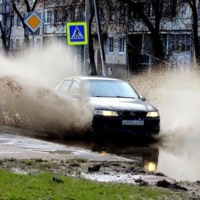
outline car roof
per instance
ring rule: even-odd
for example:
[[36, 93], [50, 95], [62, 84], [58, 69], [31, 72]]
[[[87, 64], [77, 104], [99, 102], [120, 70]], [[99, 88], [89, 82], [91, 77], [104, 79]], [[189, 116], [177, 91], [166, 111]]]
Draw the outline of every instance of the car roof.
[[79, 81], [84, 80], [106, 80], [115, 81], [113, 80], [118, 81], [123, 81], [123, 80], [115, 78], [108, 77], [96, 76], [72, 76], [65, 78], [65, 80], [72, 79], [81, 80]]

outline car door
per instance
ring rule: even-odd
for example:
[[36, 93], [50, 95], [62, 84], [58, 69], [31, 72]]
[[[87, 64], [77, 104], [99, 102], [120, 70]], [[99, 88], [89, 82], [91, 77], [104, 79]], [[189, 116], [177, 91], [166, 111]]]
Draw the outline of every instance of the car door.
[[66, 79], [68, 80], [64, 80], [57, 90], [58, 90], [59, 93], [63, 95], [69, 95], [70, 93], [70, 88], [73, 82], [73, 80], [71, 79]]
[[77, 99], [80, 99], [81, 97], [81, 92], [80, 90], [81, 86], [80, 88], [80, 82], [76, 80], [74, 80], [69, 90], [70, 95], [73, 97]]

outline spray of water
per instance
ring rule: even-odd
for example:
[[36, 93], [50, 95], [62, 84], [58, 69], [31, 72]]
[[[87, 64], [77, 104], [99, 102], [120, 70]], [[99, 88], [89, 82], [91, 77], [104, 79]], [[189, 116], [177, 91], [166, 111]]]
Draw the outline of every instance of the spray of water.
[[71, 75], [77, 75], [78, 71], [74, 69], [73, 51], [72, 51], [57, 43], [51, 45], [44, 48], [45, 49], [31, 51], [29, 50], [25, 51], [13, 59], [9, 58], [0, 57], [0, 120], [2, 124], [9, 125], [36, 130], [41, 130], [65, 134], [82, 132], [82, 133], [90, 128], [92, 117], [92, 107], [86, 102], [74, 101], [74, 99], [68, 94], [61, 96], [52, 89], [64, 78]]
[[150, 74], [142, 74], [138, 76], [133, 76], [130, 81], [135, 87], [142, 95], [146, 96], [147, 100], [149, 101], [159, 109], [161, 118], [161, 128], [160, 139], [164, 140], [168, 140], [185, 141], [189, 139], [193, 139], [200, 138], [200, 125], [199, 121], [200, 113], [200, 79], [199, 72], [197, 68], [190, 69], [178, 69], [160, 70], [153, 72]]
[[[61, 80], [68, 76], [79, 74], [74, 65], [74, 52], [57, 43], [55, 43], [42, 49], [33, 51], [28, 50], [11, 59], [0, 57], [0, 121], [4, 124], [15, 125], [15, 126], [61, 132], [75, 132], [79, 130], [84, 131], [90, 127], [92, 118], [92, 108], [85, 102], [73, 101], [69, 94], [64, 97], [57, 94], [52, 90]], [[167, 139], [180, 140], [199, 137], [200, 125], [199, 121], [200, 113], [200, 80], [199, 71], [194, 68], [187, 70], [159, 70], [148, 73], [132, 76], [129, 81], [137, 90], [159, 109], [161, 118], [161, 139]]]

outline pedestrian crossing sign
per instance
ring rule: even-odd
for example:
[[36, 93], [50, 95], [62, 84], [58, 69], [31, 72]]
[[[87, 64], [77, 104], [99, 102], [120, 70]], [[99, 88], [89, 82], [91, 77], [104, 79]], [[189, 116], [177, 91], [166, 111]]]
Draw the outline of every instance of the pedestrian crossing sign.
[[87, 45], [88, 43], [88, 38], [87, 23], [85, 22], [69, 22], [66, 24], [67, 40], [68, 45]]

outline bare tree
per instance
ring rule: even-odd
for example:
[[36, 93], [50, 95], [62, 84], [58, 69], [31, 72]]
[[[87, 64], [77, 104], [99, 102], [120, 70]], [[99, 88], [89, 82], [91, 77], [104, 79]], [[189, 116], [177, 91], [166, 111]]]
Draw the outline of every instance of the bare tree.
[[0, 25], [1, 37], [0, 35], [2, 42], [4, 51], [6, 56], [10, 55], [9, 54], [10, 46], [10, 39], [12, 30], [13, 20], [14, 15], [11, 3], [7, 0], [4, 0], [2, 3], [1, 11], [2, 19], [0, 21]]
[[94, 18], [94, 9], [91, 10], [91, 15], [89, 21], [89, 53], [90, 63], [91, 75], [97, 75], [96, 65], [95, 63], [94, 54], [95, 54], [94, 50], [92, 32], [92, 22]]
[[[129, 34], [135, 37], [134, 41], [130, 41], [134, 38], [129, 37], [130, 46], [136, 42], [135, 46], [134, 52], [136, 50], [138, 41], [141, 45], [143, 39], [141, 38], [143, 34], [147, 39], [149, 36], [149, 42], [151, 43], [152, 49], [151, 55], [153, 55], [153, 63], [159, 63], [167, 59], [165, 50], [166, 38], [164, 38], [163, 31], [170, 31], [169, 27], [167, 28], [166, 24], [178, 25], [178, 19], [177, 21], [179, 10], [180, 12], [182, 0], [149, 0], [143, 1], [123, 0], [125, 1], [119, 0], [120, 2], [125, 3], [128, 7], [128, 14], [127, 18], [128, 30]], [[141, 52], [141, 48], [137, 50]], [[146, 41], [142, 43], [144, 44], [148, 41]]]
[[193, 40], [195, 51], [196, 60], [199, 65], [200, 63], [200, 45], [198, 35], [198, 14], [197, 10], [199, 2], [200, 1], [192, 0], [184, 0], [190, 5], [192, 12], [193, 21], [192, 25], [193, 31]]

